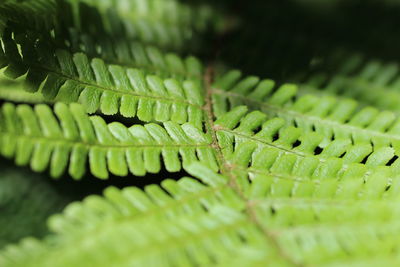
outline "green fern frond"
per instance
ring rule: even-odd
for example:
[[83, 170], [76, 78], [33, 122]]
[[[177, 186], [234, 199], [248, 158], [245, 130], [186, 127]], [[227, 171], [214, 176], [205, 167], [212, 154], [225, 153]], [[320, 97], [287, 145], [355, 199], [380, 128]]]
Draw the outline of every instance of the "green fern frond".
[[[176, 79], [183, 79], [191, 77], [200, 77], [202, 65], [194, 58], [190, 57], [183, 61], [177, 56], [170, 54], [164, 56], [154, 49], [148, 49], [146, 54], [143, 50], [137, 49], [138, 63], [149, 56], [155, 69], [142, 67], [144, 71], [117, 65], [106, 65], [102, 59], [90, 59], [82, 53], [71, 54], [64, 50], [58, 50], [53, 54], [46, 51], [43, 56], [37, 55], [31, 62], [15, 52], [17, 48], [13, 40], [8, 40], [5, 52], [6, 58], [9, 53], [13, 54], [11, 62], [6, 62], [8, 66], [5, 71], [6, 76], [18, 77], [28, 72], [26, 79], [27, 90], [33, 92], [40, 91], [47, 100], [54, 100], [64, 102], [81, 102], [89, 113], [94, 113], [99, 109], [105, 114], [115, 114], [119, 111], [123, 116], [130, 117], [137, 115], [141, 120], [146, 121], [154, 120], [165, 121], [175, 116], [188, 117], [189, 112], [195, 117], [201, 116], [201, 106], [203, 102], [199, 86], [192, 82], [179, 83], [171, 79], [163, 81], [158, 76], [178, 77]], [[165, 110], [171, 110], [171, 115]]]
[[[66, 0], [74, 6], [84, 4], [98, 9], [102, 15], [107, 14], [111, 9], [123, 20], [126, 27], [133, 28], [138, 22], [149, 21], [156, 24], [170, 25], [174, 25], [193, 28], [192, 29], [201, 31], [205, 30], [212, 19], [212, 17], [214, 10], [207, 6], [203, 5], [199, 5], [194, 8], [192, 8], [188, 5], [176, 0], [168, 0], [164, 1], [156, 0], [145, 1], [141, 0], [124, 0], [120, 1], [112, 0], [103, 0], [99, 1], [91, 0]], [[113, 23], [104, 23], [108, 25]]]
[[28, 29], [34, 31], [49, 31], [55, 28], [56, 21], [57, 5], [55, 0], [26, 0], [22, 1], [14, 0], [5, 0], [0, 3], [0, 30], [1, 36], [6, 26], [10, 24], [20, 29]]
[[[215, 27], [213, 22], [218, 16], [209, 6], [198, 6], [194, 8], [188, 5], [173, 0], [161, 1], [156, 0], [144, 1], [139, 0], [131, 1], [123, 1], [103, 0], [99, 1], [79, 0], [35, 0], [23, 1], [9, 0], [0, 4], [1, 24], [2, 31], [7, 25], [12, 26], [13, 31], [26, 33], [25, 28], [30, 30], [29, 34], [35, 34], [36, 37], [45, 35], [52, 31], [56, 33], [62, 33], [62, 37], [70, 42], [74, 41], [66, 32], [71, 29], [95, 38], [105, 35], [111, 35], [117, 38], [127, 40], [138, 40], [150, 44], [155, 44], [173, 49], [187, 49], [186, 44], [195, 40], [199, 32], [204, 32], [210, 26]], [[91, 23], [87, 23], [87, 18], [91, 18]]]
[[355, 176], [359, 177], [366, 176], [377, 169], [389, 169], [395, 174], [400, 166], [394, 149], [389, 147], [374, 148], [371, 144], [352, 145], [349, 140], [337, 139], [321, 149], [322, 136], [315, 133], [309, 133], [303, 134], [299, 128], [289, 127], [284, 127], [285, 121], [277, 118], [270, 120], [266, 120], [266, 115], [258, 111], [246, 114], [246, 108], [242, 107], [235, 108], [218, 119], [214, 125], [219, 146], [229, 169], [256, 175], [274, 174], [303, 180], [327, 177], [348, 177]]
[[[187, 57], [183, 58], [172, 52], [168, 49], [163, 49], [163, 47], [158, 45], [157, 46], [147, 45], [143, 42], [120, 40], [103, 40], [99, 42], [87, 35], [83, 35], [70, 30], [69, 45], [50, 45], [53, 47], [70, 51], [72, 53], [83, 53], [91, 58], [102, 58], [106, 64], [113, 65], [118, 65], [129, 68], [139, 68], [150, 73], [158, 74], [163, 77], [173, 77], [181, 79], [185, 78], [198, 79], [202, 78], [201, 65], [199, 61], [196, 69], [194, 65], [192, 69], [188, 69], [189, 63], [197, 61], [194, 57]], [[182, 54], [179, 50], [175, 52]]]
[[[207, 187], [195, 180], [188, 178], [184, 178], [179, 181], [167, 180], [163, 182], [163, 189], [157, 186], [148, 186], [145, 193], [135, 188], [127, 188], [122, 191], [112, 188], [106, 189], [107, 200], [95, 196], [85, 199], [84, 205], [74, 204], [70, 205], [65, 217], [54, 217], [50, 223], [52, 228], [61, 234], [71, 231], [72, 236], [61, 241], [54, 249], [59, 248], [65, 251], [66, 246], [78, 238], [80, 230], [74, 231], [75, 226], [79, 225], [88, 231], [101, 231], [105, 225], [117, 223], [118, 227], [112, 232], [103, 232], [104, 236], [122, 234], [126, 237], [131, 230], [132, 223], [142, 228], [131, 235], [133, 243], [138, 246], [134, 251], [123, 245], [128, 250], [123, 249], [116, 253], [121, 254], [130, 253], [129, 259], [117, 263], [123, 265], [139, 265], [147, 263], [152, 264], [160, 263], [154, 254], [163, 254], [168, 257], [160, 260], [166, 260], [171, 264], [187, 264], [191, 261], [180, 248], [187, 248], [197, 255], [197, 259], [205, 264], [210, 263], [211, 259], [207, 257], [207, 252], [211, 252], [214, 246], [218, 244], [222, 245], [224, 236], [229, 233], [231, 227], [243, 224], [242, 216], [236, 212], [225, 208], [217, 209], [218, 204], [226, 197], [231, 196], [232, 205], [239, 200], [226, 185], [226, 181], [215, 174], [204, 179], [217, 188]], [[38, 253], [34, 253], [41, 258], [34, 259], [36, 263], [45, 266], [52, 263], [46, 257], [48, 247], [42, 246], [43, 257]], [[162, 227], [149, 236], [149, 231], [154, 223], [163, 223]], [[211, 208], [216, 207], [215, 212], [209, 214], [204, 210], [203, 205]], [[104, 263], [112, 258], [114, 252], [104, 254]], [[34, 251], [42, 245], [35, 242], [27, 241], [35, 247], [28, 250]], [[161, 245], [172, 239], [175, 240], [174, 245], [169, 247]], [[193, 241], [189, 241], [183, 234], [189, 234], [193, 237]], [[203, 241], [215, 245], [203, 247]], [[88, 220], [83, 220], [80, 214], [86, 214]], [[142, 220], [149, 220], [149, 224], [140, 224]], [[191, 250], [193, 246], [201, 248], [203, 250]], [[57, 264], [69, 264], [60, 259]], [[7, 260], [7, 251], [4, 256], [1, 260]], [[89, 218], [94, 220], [90, 227]], [[215, 250], [217, 254], [224, 252], [220, 250]], [[131, 254], [136, 250], [137, 255]], [[76, 262], [78, 266], [82, 263]], [[173, 194], [173, 198], [168, 194]], [[200, 204], [199, 199], [203, 199]]]
[[[162, 45], [166, 47], [186, 49], [184, 45], [189, 43], [196, 44], [194, 41], [200, 41], [195, 35], [199, 32], [204, 32], [213, 23], [214, 17], [217, 16], [212, 9], [206, 6], [198, 6], [194, 8], [175, 0], [160, 1], [156, 0], [145, 1], [139, 0], [129, 1], [125, 0], [121, 1], [109, 0], [96, 1], [90, 0], [67, 0], [66, 5], [70, 4], [72, 8], [72, 16], [75, 21], [73, 25], [77, 27], [80, 31], [96, 36], [103, 34], [119, 37], [123, 36], [124, 39], [140, 40], [148, 43]], [[92, 18], [92, 22], [102, 25], [102, 27], [94, 27], [89, 25], [85, 22], [88, 17]]]
[[[29, 22], [19, 21], [22, 26], [9, 23], [2, 36], [5, 48], [11, 52], [7, 60], [20, 62], [25, 55], [20, 56], [16, 53], [17, 49], [13, 47], [12, 34], [19, 44], [24, 43], [26, 53], [33, 53], [37, 48], [39, 42], [41, 46], [47, 46], [43, 49], [48, 53], [36, 55], [44, 58], [53, 56], [53, 52], [59, 49], [67, 50], [72, 53], [83, 52], [90, 57], [100, 57], [110, 64], [116, 64], [128, 67], [161, 68], [157, 71], [163, 72], [171, 64], [181, 64], [174, 54], [160, 55], [159, 51], [153, 47], [145, 48], [141, 45], [151, 43], [158, 48], [182, 52], [182, 48], [178, 48], [173, 43], [180, 42], [179, 47], [194, 47], [185, 45], [178, 33], [169, 33], [162, 29], [157, 30], [153, 33], [154, 29], [145, 25], [141, 27], [134, 27], [137, 37], [130, 39], [126, 37], [105, 39], [101, 37], [107, 34], [105, 26], [114, 27], [120, 22], [111, 21], [105, 24], [101, 21], [88, 25], [83, 22], [81, 26], [88, 26], [88, 30], [82, 29], [74, 24], [80, 24], [80, 19], [84, 21], [88, 18], [97, 18], [102, 21], [102, 15], [109, 16], [112, 21], [118, 18], [108, 12], [97, 14], [96, 6], [101, 6], [102, 10], [109, 5], [130, 6], [134, 3], [130, 1], [111, 1], [107, 0], [97, 1], [88, 1], [94, 6], [85, 8], [85, 1], [61, 1], [41, 0], [41, 2], [29, 1], [23, 2], [28, 8], [21, 7], [16, 2], [10, 1], [16, 13], [20, 12], [24, 13], [11, 15], [17, 19], [22, 16], [30, 16], [37, 13], [41, 15], [46, 14], [41, 8], [48, 5], [60, 9], [57, 14], [53, 8], [48, 7], [50, 16], [44, 18], [48, 24], [54, 24], [49, 27], [40, 27], [36, 30], [26, 31], [25, 23], [30, 26]], [[130, 13], [137, 9], [138, 16], [132, 16], [142, 21], [143, 16], [152, 20], [157, 13], [168, 20], [175, 21], [173, 14], [182, 15], [179, 13], [194, 13], [194, 9], [174, 1], [162, 1], [155, 6], [156, 0], [148, 2], [135, 1], [135, 7], [130, 9]], [[193, 24], [208, 24], [203, 20], [199, 20], [190, 15], [185, 27], [189, 27], [188, 31], [193, 30], [191, 20], [194, 20]], [[56, 18], [70, 17], [65, 20], [56, 22]], [[75, 22], [76, 17], [83, 16]], [[30, 55], [31, 60], [36, 56]], [[166, 63], [162, 57], [166, 56]], [[91, 34], [91, 30], [97, 31]]]
[[[92, 196], [80, 203], [70, 204], [62, 216], [54, 216], [49, 223], [55, 235], [47, 241], [41, 242], [29, 239], [24, 241], [20, 247], [10, 246], [1, 255], [0, 259], [4, 266], [38, 266], [64, 266], [90, 264], [105, 266], [112, 264], [136, 266], [149, 264], [173, 266], [180, 265], [202, 265], [218, 264], [225, 267], [230, 262], [228, 255], [238, 252], [239, 259], [251, 251], [257, 255], [249, 261], [260, 264], [268, 259], [287, 267], [293, 264], [342, 264], [354, 262], [364, 262], [366, 257], [379, 262], [397, 254], [393, 249], [397, 235], [392, 235], [400, 227], [398, 220], [400, 213], [397, 203], [400, 183], [390, 183], [391, 179], [374, 176], [365, 183], [356, 179], [326, 180], [304, 182], [280, 179], [272, 176], [253, 179], [249, 184], [246, 177], [235, 177], [247, 182], [249, 190], [242, 196], [237, 195], [228, 177], [221, 176], [197, 164], [188, 168], [191, 173], [196, 174], [206, 186], [191, 178], [184, 178], [178, 181], [166, 180], [159, 186], [147, 186], [144, 192], [135, 188], [116, 189], [112, 187], [106, 190], [104, 198]], [[365, 241], [374, 239], [370, 247], [361, 246]], [[95, 256], [101, 246], [103, 252], [101, 256]], [[325, 234], [329, 228], [330, 234]]]
[[[84, 38], [84, 43], [75, 42], [67, 45], [53, 45], [46, 40], [36, 39], [29, 40], [29, 36], [21, 36], [13, 39], [9, 31], [8, 35], [3, 37], [4, 48], [5, 46], [2, 65], [21, 63], [30, 64], [43, 64], [47, 60], [53, 61], [56, 53], [60, 50], [70, 50], [73, 52], [83, 52], [90, 58], [98, 56], [103, 58], [108, 64], [121, 65], [122, 67], [141, 68], [150, 73], [159, 74], [163, 76], [169, 75], [175, 77], [186, 78], [199, 78], [202, 73], [198, 71], [201, 66], [190, 66], [188, 62], [197, 61], [194, 57], [188, 57], [184, 59], [180, 58], [174, 53], [165, 53], [154, 47], [150, 46], [145, 46], [138, 42], [121, 42], [115, 43], [106, 41], [98, 43], [88, 38]], [[18, 46], [21, 46], [22, 54], [18, 53]], [[199, 61], [194, 63], [200, 65]]]
[[70, 175], [76, 179], [82, 178], [86, 171], [86, 162], [88, 161], [91, 173], [97, 177], [105, 179], [110, 171], [113, 175], [126, 176], [130, 172], [136, 175], [144, 175], [148, 172], [153, 173], [159, 172], [161, 168], [161, 156], [167, 171], [175, 172], [194, 161], [201, 160], [213, 169], [217, 168], [211, 146], [209, 137], [192, 124], [186, 123], [181, 126], [172, 122], [167, 122], [162, 126], [155, 124], [135, 125], [128, 128], [119, 123], [115, 122], [108, 124], [99, 116], [89, 117], [78, 104], [68, 105], [57, 103], [54, 108], [54, 113], [47, 105], [36, 105], [34, 109], [26, 105], [15, 106], [9, 103], [2, 106], [0, 134], [1, 138], [1, 155], [8, 157], [14, 157], [17, 165], [30, 165], [33, 170], [40, 172], [50, 167], [51, 176], [58, 177], [64, 173], [67, 168]]
[[311, 95], [297, 96], [297, 86], [292, 84], [285, 84], [274, 90], [275, 84], [272, 80], [261, 80], [254, 76], [247, 77], [240, 81], [241, 73], [237, 71], [231, 71], [223, 76], [213, 84], [213, 97], [216, 114], [217, 116], [226, 112], [235, 106], [245, 104], [253, 109], [262, 111], [272, 116], [277, 116], [285, 119], [288, 125], [296, 125], [306, 131], [313, 131], [313, 129], [325, 137], [324, 143], [328, 144], [333, 137], [340, 139], [348, 139], [357, 144], [366, 143], [373, 143], [375, 147], [389, 146], [398, 147], [400, 139], [400, 120], [396, 115], [388, 111], [380, 111], [372, 107], [360, 108], [355, 100], [349, 99], [337, 99], [333, 96], [321, 97]]

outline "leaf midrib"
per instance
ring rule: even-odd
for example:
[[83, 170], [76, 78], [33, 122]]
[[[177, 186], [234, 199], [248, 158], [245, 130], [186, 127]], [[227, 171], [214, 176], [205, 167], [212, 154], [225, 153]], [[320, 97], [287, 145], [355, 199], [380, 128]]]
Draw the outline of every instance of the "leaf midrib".
[[224, 156], [218, 141], [216, 128], [214, 124], [214, 120], [215, 116], [213, 108], [212, 95], [214, 92], [212, 87], [214, 72], [214, 65], [209, 64], [204, 75], [204, 85], [206, 94], [205, 101], [205, 122], [207, 131], [211, 136], [213, 141], [212, 144], [216, 151], [217, 159], [220, 169], [221, 174], [225, 175], [229, 178], [228, 185], [233, 189], [246, 205], [244, 213], [256, 228], [260, 230], [267, 242], [271, 244], [275, 249], [279, 257], [280, 257], [289, 264], [295, 266], [303, 266], [294, 259], [293, 259], [279, 243], [266, 227], [260, 222], [256, 212], [249, 204], [249, 201], [241, 190], [238, 184], [237, 177], [233, 172], [229, 163]]
[[97, 147], [105, 149], [119, 149], [140, 148], [144, 149], [159, 148], [185, 148], [210, 147], [210, 144], [107, 144], [109, 145], [98, 143], [91, 143], [85, 142], [81, 140], [64, 139], [62, 138], [41, 136], [23, 135], [15, 133], [0, 132], [0, 135], [7, 135], [17, 139], [24, 138], [29, 138], [30, 141], [36, 143], [62, 143], [72, 147], [77, 145], [81, 145], [90, 148]]

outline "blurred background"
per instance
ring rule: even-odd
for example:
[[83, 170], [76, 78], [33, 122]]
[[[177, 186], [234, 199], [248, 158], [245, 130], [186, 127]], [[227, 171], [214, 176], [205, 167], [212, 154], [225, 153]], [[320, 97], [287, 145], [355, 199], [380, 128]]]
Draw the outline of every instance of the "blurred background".
[[[271, 1], [255, 0], [250, 2], [242, 1], [219, 1], [220, 8], [227, 4], [235, 26], [223, 36], [221, 41], [219, 59], [250, 74], [254, 74], [283, 81], [293, 78], [298, 73], [325, 68], [329, 69], [335, 68], [347, 55], [355, 53], [364, 54], [375, 59], [385, 61], [395, 61], [399, 58], [400, 30], [400, 2], [395, 0], [368, 0], [364, 1], [352, 0], [301, 0]], [[337, 57], [342, 52], [344, 58]], [[337, 62], [331, 62], [334, 57]]]

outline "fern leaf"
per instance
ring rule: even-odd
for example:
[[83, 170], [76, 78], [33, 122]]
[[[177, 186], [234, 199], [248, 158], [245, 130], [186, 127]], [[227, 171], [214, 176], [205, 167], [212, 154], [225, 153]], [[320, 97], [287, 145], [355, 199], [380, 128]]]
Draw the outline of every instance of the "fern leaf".
[[[214, 265], [227, 266], [230, 261], [228, 256], [238, 252], [238, 259], [247, 259], [251, 262], [262, 263], [268, 259], [283, 265], [345, 264], [353, 262], [364, 262], [366, 257], [378, 262], [384, 262], [396, 252], [387, 252], [394, 248], [397, 235], [392, 234], [399, 228], [398, 219], [400, 214], [397, 203], [398, 182], [385, 189], [391, 180], [374, 175], [365, 183], [356, 179], [329, 180], [301, 182], [272, 176], [253, 179], [250, 184], [246, 177], [236, 177], [248, 183], [248, 189], [244, 196], [239, 196], [229, 184], [229, 178], [217, 174], [201, 165], [194, 164], [187, 169], [199, 178], [206, 186], [191, 178], [184, 178], [178, 181], [165, 180], [161, 188], [157, 186], [147, 186], [144, 192], [136, 188], [116, 189], [112, 187], [105, 191], [105, 197], [91, 196], [82, 202], [69, 205], [62, 216], [54, 216], [49, 223], [55, 234], [51, 240], [40, 242], [30, 239], [25, 240], [21, 246], [10, 246], [0, 254], [0, 262], [5, 266], [62, 266], [79, 265], [85, 257], [85, 264], [104, 266], [117, 263], [121, 266], [144, 265], [149, 264], [170, 266], [183, 265]], [[363, 246], [367, 240], [373, 240], [370, 247]], [[94, 256], [101, 246], [102, 256]], [[391, 199], [390, 203], [381, 199]], [[248, 259], [249, 254], [255, 257]], [[325, 234], [329, 228], [330, 234]], [[332, 228], [333, 223], [338, 227]]]
[[93, 7], [95, 7], [103, 14], [107, 13], [112, 8], [113, 12], [117, 13], [122, 19], [127, 20], [124, 24], [128, 27], [134, 28], [136, 21], [149, 21], [153, 23], [157, 23], [167, 25], [176, 25], [190, 27], [198, 31], [206, 30], [207, 24], [209, 24], [214, 11], [210, 7], [199, 5], [193, 8], [186, 4], [180, 3], [179, 1], [171, 0], [164, 1], [156, 0], [145, 1], [141, 0], [136, 0], [132, 1], [126, 0], [119, 1], [111, 0], [93, 1], [95, 0], [68, 0], [72, 5], [83, 4]]
[[[398, 227], [396, 221], [386, 220], [388, 214], [396, 214], [397, 207], [389, 205], [397, 201], [397, 184], [391, 184], [390, 176], [385, 177], [381, 174], [371, 176], [366, 183], [354, 177], [339, 180], [322, 179], [321, 184], [311, 181], [303, 183], [294, 180], [276, 179], [272, 180], [265, 176], [260, 176], [252, 180], [252, 184], [249, 191], [251, 196], [259, 200], [251, 202], [261, 212], [257, 215], [265, 219], [259, 219], [266, 223], [270, 230], [275, 224], [280, 230], [275, 231], [281, 233], [282, 246], [298, 253], [290, 254], [301, 263], [308, 264], [344, 264], [355, 261], [358, 256], [363, 259], [368, 258], [381, 257], [385, 260], [392, 257], [386, 253], [383, 243], [390, 244], [397, 238], [385, 233], [385, 229], [391, 233]], [[376, 216], [367, 210], [375, 206], [378, 211], [378, 206], [382, 207], [382, 214]], [[361, 245], [368, 240], [372, 243], [370, 248]], [[341, 249], [348, 251], [347, 257], [342, 255]], [[366, 255], [366, 251], [372, 251], [371, 255]], [[374, 238], [375, 234], [383, 238]], [[390, 194], [386, 191], [389, 187]], [[375, 233], [371, 237], [371, 231]], [[382, 201], [382, 199], [388, 200], [392, 201]]]
[[21, 1], [11, 0], [7, 0], [0, 3], [0, 32], [1, 34], [4, 30], [10, 23], [14, 25], [14, 27], [28, 29], [34, 31], [49, 31], [54, 29], [55, 21], [57, 9], [56, 1], [50, 0], [27, 0]]
[[[157, 0], [143, 1], [139, 0], [129, 1], [125, 0], [121, 1], [107, 0], [98, 1], [86, 0], [67, 0], [66, 5], [70, 4], [72, 8], [72, 18], [76, 21], [73, 25], [77, 27], [80, 31], [88, 33], [94, 36], [101, 34], [105, 34], [126, 39], [140, 40], [148, 43], [160, 45], [165, 47], [185, 49], [185, 45], [191, 43], [195, 45], [199, 38], [195, 38], [198, 32], [204, 32], [212, 22], [216, 15], [212, 9], [206, 6], [198, 6], [194, 8], [174, 0], [161, 1]], [[97, 24], [102, 26], [97, 28], [89, 25], [85, 22], [86, 17], [91, 17]]]
[[[51, 56], [47, 50], [53, 51], [58, 50], [67, 50], [71, 53], [77, 53], [81, 52], [92, 58], [97, 57], [102, 59], [109, 64], [121, 65], [127, 67], [142, 67], [149, 71], [157, 71], [163, 74], [170, 73], [174, 76], [183, 76], [185, 72], [185, 61], [178, 57], [177, 54], [188, 54], [183, 48], [188, 46], [178, 47], [169, 44], [180, 39], [173, 35], [167, 35], [163, 37], [165, 40], [154, 40], [154, 42], [147, 41], [140, 37], [129, 39], [125, 38], [103, 39], [96, 35], [88, 33], [83, 33], [74, 27], [65, 29], [57, 29], [52, 32], [27, 33], [19, 31], [10, 26], [6, 31], [3, 38], [7, 39], [7, 31], [13, 32], [15, 36], [20, 36], [20, 38], [25, 35], [25, 39], [35, 40], [37, 42], [32, 44], [25, 40], [24, 43], [20, 40], [16, 41], [28, 47], [29, 53], [33, 53], [36, 48], [37, 43], [42, 43], [41, 45], [46, 47], [47, 57]], [[177, 67], [181, 68], [174, 71], [173, 67]], [[151, 37], [154, 38], [162, 38], [160, 37]]]
[[331, 96], [322, 98], [311, 95], [305, 95], [297, 98], [297, 86], [290, 84], [283, 85], [274, 91], [274, 82], [270, 80], [264, 80], [260, 81], [258, 77], [251, 76], [239, 81], [241, 74], [237, 71], [233, 71], [220, 78], [213, 86], [213, 97], [216, 114], [220, 115], [238, 105], [246, 104], [253, 109], [260, 110], [273, 116], [277, 116], [285, 119], [289, 125], [296, 125], [308, 132], [314, 130], [325, 137], [325, 144], [329, 143], [333, 136], [336, 138], [353, 140], [356, 144], [369, 143], [373, 143], [375, 147], [392, 146], [397, 147], [399, 143], [400, 137], [398, 129], [400, 124], [399, 119], [392, 113], [388, 111], [378, 111], [377, 109], [370, 107], [359, 109], [356, 101], [349, 99], [344, 100], [342, 99], [338, 100]]
[[189, 123], [180, 126], [172, 122], [167, 122], [162, 126], [156, 124], [134, 125], [128, 128], [119, 123], [114, 122], [107, 125], [101, 117], [96, 116], [88, 117], [80, 105], [73, 104], [69, 106], [59, 103], [55, 105], [54, 112], [46, 105], [36, 105], [34, 109], [26, 105], [15, 106], [9, 103], [2, 106], [1, 133], [1, 155], [8, 157], [15, 157], [16, 165], [25, 165], [29, 163], [34, 171], [43, 171], [49, 166], [52, 177], [59, 177], [67, 168], [70, 175], [78, 180], [85, 172], [87, 157], [92, 174], [103, 179], [107, 178], [109, 172], [116, 175], [125, 176], [130, 172], [136, 175], [143, 175], [147, 172], [156, 173], [160, 171], [162, 158], [167, 170], [173, 172], [179, 171], [181, 167], [199, 159], [215, 169], [216, 165], [209, 138], [196, 127]]
[[143, 42], [128, 42], [123, 40], [116, 42], [112, 40], [108, 41], [104, 40], [99, 43], [94, 40], [89, 35], [83, 35], [71, 32], [71, 37], [67, 40], [71, 39], [71, 44], [68, 46], [61, 45], [56, 47], [60, 49], [68, 50], [72, 53], [77, 53], [82, 52], [90, 58], [102, 58], [106, 64], [132, 68], [139, 68], [149, 73], [156, 74], [162, 77], [173, 77], [180, 80], [185, 78], [198, 79], [202, 79], [202, 67], [200, 62], [195, 58], [191, 56], [183, 58], [174, 53], [169, 50], [164, 51], [158, 46], [152, 46], [144, 45]]
[[240, 106], [218, 118], [215, 124], [216, 134], [219, 146], [227, 164], [234, 170], [255, 175], [270, 174], [305, 180], [327, 177], [336, 177], [367, 176], [378, 169], [387, 169], [396, 174], [399, 163], [394, 149], [389, 147], [375, 148], [369, 144], [352, 145], [347, 139], [336, 139], [324, 148], [320, 147], [323, 137], [315, 133], [309, 133], [303, 134], [299, 128], [289, 127], [284, 127], [285, 120], [277, 118], [267, 120], [266, 115], [258, 111], [246, 113], [246, 107]]
[[[72, 28], [81, 33], [97, 38], [106, 34], [115, 38], [130, 40], [138, 40], [150, 44], [156, 44], [163, 47], [173, 49], [186, 49], [189, 42], [194, 43], [194, 39], [199, 32], [204, 32], [213, 22], [214, 18], [218, 16], [207, 6], [192, 7], [174, 0], [162, 1], [155, 0], [145, 1], [119, 1], [107, 0], [97, 1], [75, 0], [41, 0], [35, 1], [31, 0], [22, 2], [10, 0], [0, 5], [0, 12], [2, 16], [0, 24], [3, 30], [7, 25], [11, 25], [15, 31], [26, 33], [25, 29], [29, 29], [31, 34], [35, 33], [36, 37], [52, 31], [60, 32], [70, 43], [74, 40], [64, 34]], [[90, 25], [86, 22], [89, 17], [92, 21]]]
[[[46, 99], [67, 102], [81, 102], [89, 113], [93, 113], [99, 109], [105, 114], [115, 114], [119, 111], [123, 116], [132, 117], [136, 115], [143, 121], [157, 120], [164, 121], [175, 119], [180, 123], [184, 120], [195, 121], [201, 114], [201, 106], [203, 102], [199, 86], [190, 81], [179, 83], [173, 79], [163, 81], [157, 76], [152, 75], [153, 69], [148, 72], [116, 65], [106, 65], [102, 59], [90, 59], [83, 53], [71, 54], [64, 50], [59, 50], [52, 54], [45, 52], [44, 56], [34, 57], [33, 62], [25, 62], [29, 59], [22, 60], [21, 55], [15, 53], [17, 48], [14, 42], [9, 39], [5, 51], [5, 55], [12, 54], [8, 56], [12, 59], [4, 73], [15, 78], [23, 75], [28, 71], [26, 78], [27, 91], [36, 92], [39, 88]], [[171, 70], [171, 73], [177, 73], [183, 80], [185, 76], [198, 76], [201, 71], [201, 66], [196, 59], [189, 57], [184, 64], [176, 57], [167, 55], [165, 58], [155, 50], [149, 50], [156, 65]], [[189, 113], [195, 118], [189, 118]], [[26, 68], [28, 63], [31, 68]]]
[[[89, 197], [84, 201], [84, 205], [76, 204], [70, 205], [67, 217], [55, 217], [50, 221], [51, 227], [61, 233], [71, 232], [71, 237], [59, 242], [57, 247], [65, 251], [81, 233], [74, 230], [76, 225], [80, 225], [88, 231], [99, 229], [108, 224], [114, 224], [119, 225], [111, 233], [103, 232], [106, 238], [109, 234], [115, 236], [121, 234], [126, 237], [129, 231], [132, 238], [128, 242], [133, 241], [129, 248], [123, 240], [125, 249], [118, 251], [120, 255], [126, 254], [128, 259], [120, 258], [119, 265], [139, 265], [147, 263], [158, 264], [158, 260], [154, 258], [155, 254], [165, 255], [165, 258], [159, 258], [170, 264], [189, 264], [192, 260], [185, 254], [185, 250], [194, 256], [196, 260], [200, 260], [204, 264], [211, 263], [212, 259], [207, 254], [213, 251], [213, 247], [203, 246], [204, 242], [223, 245], [223, 238], [237, 238], [234, 233], [230, 234], [231, 228], [246, 224], [242, 216], [233, 210], [225, 208], [218, 208], [218, 204], [225, 196], [231, 196], [232, 205], [236, 205], [239, 200], [225, 184], [225, 179], [214, 174], [204, 181], [210, 181], [217, 188], [209, 188], [195, 180], [189, 178], [185, 178], [177, 182], [172, 180], [165, 180], [162, 188], [155, 186], [148, 186], [145, 193], [135, 188], [127, 188], [121, 191], [111, 187], [105, 193], [108, 197], [104, 199], [95, 196]], [[48, 247], [44, 245], [42, 252], [44, 257], [36, 253], [37, 258], [35, 263], [44, 266], [53, 264], [51, 259], [46, 255]], [[115, 262], [114, 252], [109, 251], [104, 254], [103, 264], [111, 259]], [[151, 225], [161, 223], [162, 225], [156, 233], [151, 229]], [[64, 260], [53, 258], [62, 266], [72, 259]], [[201, 207], [204, 205], [215, 210], [209, 214]], [[35, 247], [42, 245], [35, 242], [27, 242], [34, 246], [31, 250], [36, 251]], [[171, 240], [175, 240], [174, 246], [162, 246]], [[131, 231], [133, 224], [139, 227], [135, 233]], [[88, 220], [82, 220], [81, 213], [86, 214]], [[88, 225], [90, 217], [93, 221], [92, 228]], [[188, 240], [184, 234], [190, 234], [192, 238]], [[143, 224], [139, 222], [145, 219], [149, 223]], [[14, 264], [18, 265], [18, 261], [24, 258], [20, 257]], [[216, 249], [215, 254], [224, 252]], [[137, 222], [128, 218], [138, 218]], [[201, 249], [192, 250], [193, 246]], [[199, 198], [203, 199], [202, 203], [198, 202]], [[138, 248], [132, 251], [133, 246]], [[171, 198], [170, 193], [175, 196]], [[90, 250], [85, 250], [90, 254]], [[148, 235], [152, 230], [152, 234]], [[6, 259], [6, 255], [2, 260]]]

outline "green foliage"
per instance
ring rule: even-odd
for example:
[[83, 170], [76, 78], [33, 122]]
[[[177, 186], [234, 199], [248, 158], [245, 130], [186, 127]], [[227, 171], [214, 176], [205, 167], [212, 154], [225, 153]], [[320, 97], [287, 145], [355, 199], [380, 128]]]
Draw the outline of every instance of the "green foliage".
[[[352, 49], [336, 50], [340, 45], [332, 45], [328, 51], [340, 51], [301, 59], [270, 57], [271, 65], [255, 64], [258, 73], [266, 72], [277, 78], [278, 71], [287, 72], [285, 60], [293, 64], [287, 79], [274, 81], [232, 70], [231, 50], [246, 57], [245, 72], [253, 54], [261, 58], [263, 49], [236, 48], [240, 43], [256, 37], [259, 47], [272, 36], [264, 38], [252, 26], [239, 43], [232, 42], [227, 51], [220, 47], [234, 25], [244, 28], [261, 19], [258, 1], [243, 10], [242, 20], [227, 13], [228, 4], [222, 1], [214, 6], [198, 1], [156, 0], [21, 0], [0, 1], [0, 63], [3, 73], [0, 78], [0, 156], [56, 179], [55, 185], [69, 179], [90, 181], [94, 187], [96, 178], [110, 181], [102, 196], [91, 194], [82, 201], [70, 203], [61, 214], [55, 214], [63, 195], [42, 187], [29, 174], [17, 171], [0, 175], [0, 202], [18, 219], [28, 217], [26, 232], [5, 228], [7, 246], [0, 253], [0, 266], [309, 266], [355, 266], [398, 265], [399, 220], [400, 120], [398, 116], [398, 69], [396, 64], [353, 55]], [[328, 9], [323, 4], [306, 15], [321, 12], [329, 17], [339, 9], [333, 1]], [[276, 31], [283, 31], [275, 48], [292, 36], [277, 24]], [[136, 186], [152, 175], [160, 179], [160, 184]], [[188, 173], [188, 178], [164, 179], [165, 173]], [[131, 186], [116, 187], [114, 176], [124, 177]], [[1, 213], [0, 226], [15, 220]], [[296, 2], [295, 9], [283, 6], [293, 14], [306, 3]], [[49, 234], [41, 222], [51, 214], [48, 224]], [[29, 206], [29, 214], [26, 209], [16, 210], [21, 203]], [[294, 37], [295, 50], [304, 46]], [[279, 16], [267, 17], [267, 26]], [[26, 204], [21, 200], [25, 194], [29, 197]], [[28, 235], [17, 244], [8, 244]], [[270, 66], [281, 66], [277, 70], [271, 71]], [[328, 46], [322, 44], [317, 53]], [[69, 195], [68, 202], [77, 198]]]

